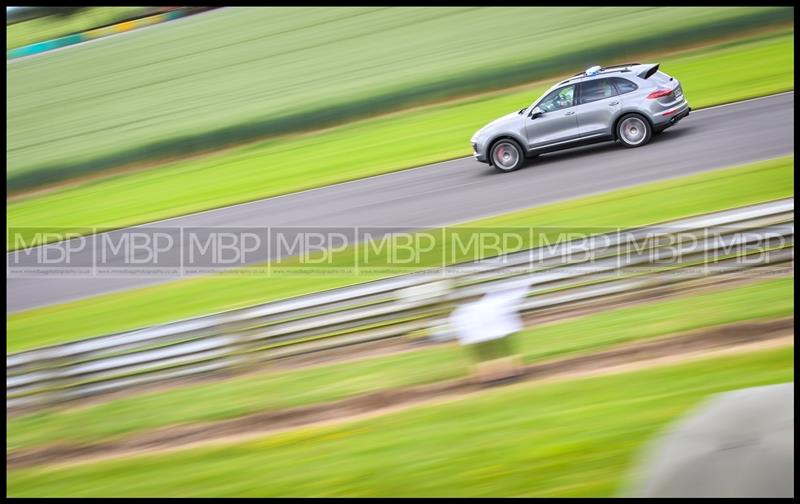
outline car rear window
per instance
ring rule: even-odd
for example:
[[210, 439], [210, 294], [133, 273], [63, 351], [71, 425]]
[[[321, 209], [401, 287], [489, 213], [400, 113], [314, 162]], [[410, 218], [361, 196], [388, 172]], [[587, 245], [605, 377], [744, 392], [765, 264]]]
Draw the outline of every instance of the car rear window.
[[612, 79], [618, 90], [620, 94], [625, 94], [637, 90], [638, 86], [634, 83], [626, 79], [620, 77], [616, 77]]

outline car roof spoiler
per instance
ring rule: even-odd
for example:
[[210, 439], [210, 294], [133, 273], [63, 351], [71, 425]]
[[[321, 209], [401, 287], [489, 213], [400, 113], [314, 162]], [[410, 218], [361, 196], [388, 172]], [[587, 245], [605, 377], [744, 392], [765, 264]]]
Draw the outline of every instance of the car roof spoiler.
[[647, 79], [657, 72], [659, 68], [660, 64], [658, 62], [657, 64], [650, 66], [649, 66], [639, 73], [638, 76], [639, 77], [645, 80]]

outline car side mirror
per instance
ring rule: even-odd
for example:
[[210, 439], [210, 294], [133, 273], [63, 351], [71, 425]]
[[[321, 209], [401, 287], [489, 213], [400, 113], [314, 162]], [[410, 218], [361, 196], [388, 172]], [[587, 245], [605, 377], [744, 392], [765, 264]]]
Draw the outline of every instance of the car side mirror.
[[542, 110], [538, 107], [534, 107], [531, 111], [529, 115], [531, 119], [534, 119], [544, 114], [544, 111]]

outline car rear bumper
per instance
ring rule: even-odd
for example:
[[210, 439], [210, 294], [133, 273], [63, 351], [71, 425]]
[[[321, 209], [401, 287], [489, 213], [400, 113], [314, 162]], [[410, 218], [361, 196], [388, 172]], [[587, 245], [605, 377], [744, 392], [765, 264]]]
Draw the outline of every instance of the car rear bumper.
[[691, 108], [686, 100], [685, 100], [679, 105], [659, 113], [653, 120], [656, 130], [662, 130], [675, 124], [682, 119], [689, 115]]
[[691, 107], [687, 107], [685, 110], [671, 117], [670, 122], [671, 124], [675, 124], [683, 118], [689, 115], [690, 111], [691, 111]]

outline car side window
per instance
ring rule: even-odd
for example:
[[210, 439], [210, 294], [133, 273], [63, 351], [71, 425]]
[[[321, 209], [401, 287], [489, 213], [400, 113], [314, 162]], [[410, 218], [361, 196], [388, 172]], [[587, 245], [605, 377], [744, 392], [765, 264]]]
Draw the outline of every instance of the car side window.
[[625, 94], [637, 90], [638, 86], [634, 83], [626, 79], [618, 77], [612, 79], [620, 94]]
[[554, 91], [547, 95], [538, 105], [539, 108], [545, 112], [549, 112], [573, 106], [574, 104], [575, 85], [569, 85]]
[[609, 79], [597, 79], [580, 83], [579, 103], [584, 104], [612, 97], [617, 95], [616, 89]]

